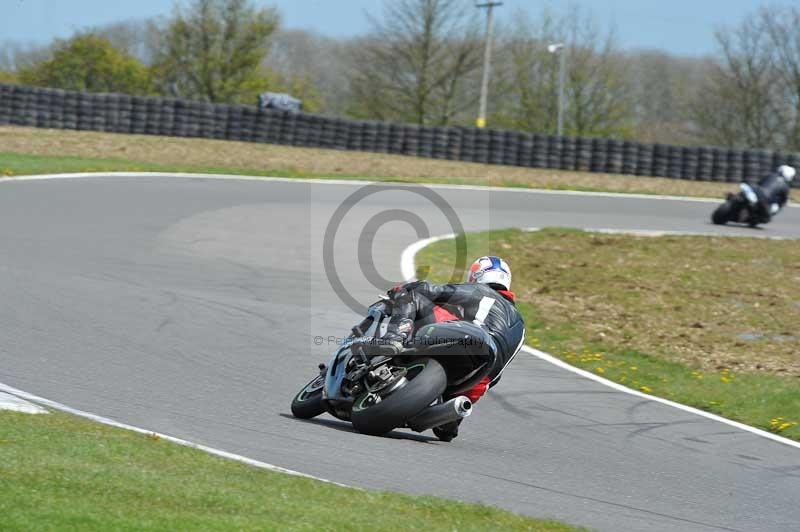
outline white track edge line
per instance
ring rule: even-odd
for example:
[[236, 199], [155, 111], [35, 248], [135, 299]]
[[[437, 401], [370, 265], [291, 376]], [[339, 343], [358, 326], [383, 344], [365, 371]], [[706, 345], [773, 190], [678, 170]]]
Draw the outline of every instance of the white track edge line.
[[264, 462], [226, 451], [165, 434], [123, 423], [102, 416], [77, 409], [68, 406], [0, 383], [0, 391], [7, 393], [22, 399], [94, 421], [105, 425], [155, 437], [183, 446], [202, 451], [209, 454], [228, 459], [258, 468], [323, 482], [347, 488], [358, 489], [347, 485]]
[[[168, 177], [207, 179], [255, 181], [292, 182], [338, 185], [355, 185], [378, 184], [404, 186], [424, 186], [428, 188], [451, 190], [468, 190], [536, 194], [585, 196], [594, 197], [632, 198], [650, 200], [660, 200], [711, 203], [720, 203], [719, 199], [709, 198], [633, 193], [625, 193], [545, 189], [453, 184], [401, 182], [348, 179], [297, 178], [222, 174], [150, 172], [86, 172], [84, 173], [68, 173], [5, 177], [0, 177], [0, 185], [4, 182], [31, 181], [54, 179], [74, 179], [108, 177]], [[788, 207], [800, 208], [800, 204], [789, 204]]]
[[[557, 358], [550, 354], [527, 346], [522, 346], [524, 351], [540, 359], [566, 370], [604, 385], [621, 392], [649, 400], [719, 422], [776, 442], [800, 449], [800, 442], [796, 441], [711, 413], [689, 406], [635, 390], [571, 365]], [[405, 248], [401, 255], [401, 271], [406, 281], [412, 281], [416, 270], [415, 263], [415, 256], [423, 248], [438, 241], [455, 238], [453, 234], [432, 237], [418, 241]], [[530, 228], [526, 230], [536, 231], [536, 228]]]

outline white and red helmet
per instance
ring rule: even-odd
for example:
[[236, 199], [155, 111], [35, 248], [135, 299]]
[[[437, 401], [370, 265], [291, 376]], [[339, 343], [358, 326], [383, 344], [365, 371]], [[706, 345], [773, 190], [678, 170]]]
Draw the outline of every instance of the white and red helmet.
[[512, 277], [510, 268], [504, 260], [495, 256], [485, 256], [477, 259], [472, 265], [467, 278], [467, 282], [471, 283], [492, 284], [501, 286], [505, 290], [510, 290]]

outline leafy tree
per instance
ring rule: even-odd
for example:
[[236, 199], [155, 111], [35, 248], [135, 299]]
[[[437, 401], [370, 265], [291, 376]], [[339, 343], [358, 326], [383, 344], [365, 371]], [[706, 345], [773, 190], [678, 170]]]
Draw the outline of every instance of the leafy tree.
[[7, 71], [0, 70], [0, 83], [9, 84], [13, 84], [17, 83], [17, 77], [15, 73]]
[[120, 92], [132, 94], [143, 94], [149, 92], [150, 84], [149, 74], [146, 67], [136, 59], [114, 48], [108, 39], [91, 34], [79, 34], [69, 40], [58, 42], [50, 58], [20, 69], [18, 73], [19, 81], [23, 84], [92, 92]]
[[170, 21], [161, 31], [160, 43], [154, 53], [153, 73], [156, 83], [161, 93], [213, 102], [229, 102], [254, 103], [254, 95], [268, 88], [264, 83], [268, 80], [261, 69], [261, 64], [269, 49], [270, 38], [279, 23], [277, 12], [271, 8], [257, 9], [247, 0], [194, 0], [186, 11], [178, 8]]

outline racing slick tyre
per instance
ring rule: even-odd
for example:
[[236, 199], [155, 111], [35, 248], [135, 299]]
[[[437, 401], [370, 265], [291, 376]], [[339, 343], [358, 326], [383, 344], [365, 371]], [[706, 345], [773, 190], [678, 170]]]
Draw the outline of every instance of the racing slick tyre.
[[407, 371], [406, 376], [407, 382], [384, 397], [371, 393], [366, 393], [356, 398], [351, 411], [351, 422], [358, 432], [371, 435], [383, 435], [398, 427], [403, 427], [409, 419], [433, 403], [446, 390], [447, 378], [444, 369], [436, 360], [429, 358], [421, 358], [403, 365]]
[[325, 411], [322, 401], [322, 392], [325, 380], [324, 376], [320, 375], [307, 384], [293, 399], [291, 405], [291, 412], [295, 417], [303, 419], [310, 419], [319, 415]]
[[712, 222], [715, 224], [722, 225], [726, 224], [729, 220], [730, 215], [731, 211], [731, 204], [729, 200], [725, 202], [712, 212]]

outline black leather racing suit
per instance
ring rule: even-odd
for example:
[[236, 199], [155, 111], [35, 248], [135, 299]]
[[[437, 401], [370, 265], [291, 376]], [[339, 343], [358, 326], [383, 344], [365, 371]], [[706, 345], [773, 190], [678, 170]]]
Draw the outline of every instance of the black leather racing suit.
[[759, 213], [766, 223], [785, 206], [788, 201], [790, 193], [790, 186], [780, 173], [774, 172], [761, 180], [756, 187], [752, 187], [756, 190], [759, 202]]
[[399, 331], [408, 320], [413, 321], [415, 330], [425, 325], [436, 321], [434, 315], [434, 306], [443, 304], [452, 307], [457, 307], [462, 313], [461, 319], [478, 324], [493, 337], [497, 347], [497, 358], [488, 376], [491, 380], [490, 386], [494, 385], [499, 379], [501, 373], [522, 346], [525, 332], [524, 321], [515, 306], [513, 293], [502, 290], [497, 290], [485, 284], [469, 283], [440, 285], [424, 281], [416, 281], [389, 291], [389, 295], [394, 303], [390, 321], [385, 338], [401, 338], [406, 341], [409, 335], [407, 331]]

